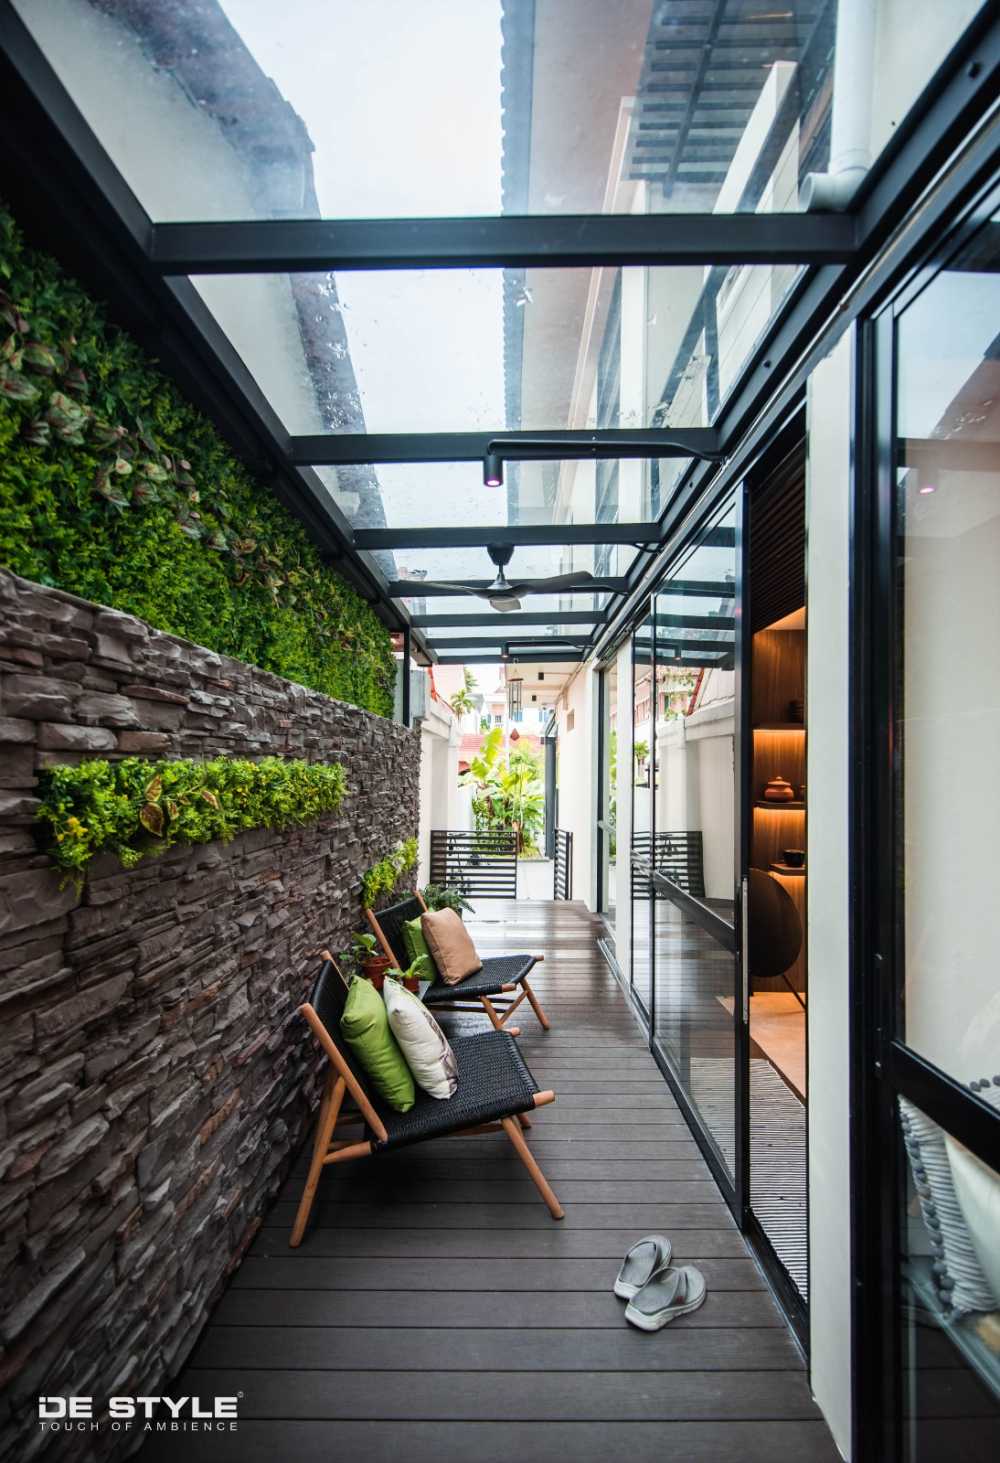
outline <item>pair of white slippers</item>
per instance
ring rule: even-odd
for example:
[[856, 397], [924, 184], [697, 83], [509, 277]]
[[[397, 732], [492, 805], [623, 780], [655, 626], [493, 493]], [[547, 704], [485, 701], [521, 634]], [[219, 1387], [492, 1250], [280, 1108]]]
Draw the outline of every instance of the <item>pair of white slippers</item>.
[[614, 1284], [614, 1291], [617, 1296], [628, 1301], [624, 1315], [631, 1324], [646, 1331], [657, 1331], [679, 1316], [695, 1311], [704, 1301], [707, 1289], [703, 1273], [693, 1265], [671, 1266], [672, 1246], [668, 1238], [661, 1235], [650, 1235], [638, 1240], [627, 1253]]

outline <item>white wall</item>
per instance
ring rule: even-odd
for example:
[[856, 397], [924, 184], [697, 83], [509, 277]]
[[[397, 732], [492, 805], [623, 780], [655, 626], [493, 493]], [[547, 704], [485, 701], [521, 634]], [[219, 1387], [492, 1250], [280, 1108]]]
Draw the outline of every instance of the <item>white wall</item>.
[[665, 722], [657, 739], [659, 777], [657, 830], [702, 830], [706, 897], [732, 899], [735, 886], [734, 717], [732, 697], [697, 709], [691, 716]]
[[617, 739], [617, 820], [616, 843], [617, 851], [615, 871], [616, 884], [615, 951], [619, 969], [627, 977], [630, 965], [632, 921], [631, 880], [631, 844], [633, 788], [632, 718], [633, 712], [632, 657], [631, 641], [627, 640], [617, 654], [617, 698], [616, 717]]
[[427, 715], [420, 721], [421, 755], [419, 793], [419, 849], [418, 882], [423, 884], [429, 881], [430, 857], [430, 831], [437, 828], [462, 828], [468, 826], [468, 815], [462, 804], [462, 794], [458, 784], [459, 734], [457, 720], [451, 712], [429, 699]]
[[807, 546], [808, 621], [807, 702], [809, 710], [808, 766], [809, 812], [807, 842], [809, 875], [808, 946], [809, 988], [808, 1039], [808, 1083], [811, 1385], [841, 1453], [849, 1458], [851, 1422], [851, 1327], [849, 1149], [849, 887], [848, 883], [849, 619], [848, 613], [852, 335], [848, 334], [814, 372], [808, 385]]
[[[573, 833], [573, 896], [593, 911], [597, 908], [596, 849], [595, 839], [598, 795], [597, 722], [597, 672], [592, 664], [585, 664], [561, 694], [557, 704], [558, 812], [558, 827]], [[569, 713], [574, 724], [569, 729]]]

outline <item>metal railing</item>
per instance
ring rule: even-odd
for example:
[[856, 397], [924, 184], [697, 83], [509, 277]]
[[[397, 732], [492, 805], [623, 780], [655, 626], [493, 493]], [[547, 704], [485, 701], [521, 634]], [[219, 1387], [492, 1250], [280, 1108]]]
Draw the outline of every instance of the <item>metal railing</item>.
[[573, 896], [573, 832], [556, 828], [555, 833], [555, 843], [553, 869], [553, 899], [558, 900], [571, 900]]
[[[703, 836], [701, 830], [668, 831], [656, 832], [654, 845], [648, 832], [634, 832], [632, 839], [632, 856], [667, 878], [685, 893], [696, 898], [705, 898], [703, 859]], [[655, 890], [650, 883], [633, 864], [632, 875], [632, 898], [668, 897], [662, 890]]]
[[512, 831], [498, 831], [442, 830], [431, 830], [430, 883], [452, 886], [469, 899], [515, 899], [517, 892], [517, 835]]

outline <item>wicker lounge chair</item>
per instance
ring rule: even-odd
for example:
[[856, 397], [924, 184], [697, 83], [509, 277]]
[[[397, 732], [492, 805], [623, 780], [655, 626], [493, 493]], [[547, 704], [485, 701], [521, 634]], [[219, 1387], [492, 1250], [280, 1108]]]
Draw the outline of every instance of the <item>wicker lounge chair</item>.
[[[346, 997], [347, 986], [331, 958], [324, 962], [309, 1001], [298, 1008], [330, 1060], [309, 1170], [290, 1239], [292, 1248], [300, 1244], [309, 1218], [323, 1166], [371, 1156], [436, 1137], [505, 1131], [555, 1220], [563, 1218], [563, 1210], [528, 1147], [522, 1130], [531, 1127], [527, 1112], [555, 1101], [554, 1091], [540, 1091], [510, 1033], [490, 1031], [454, 1039], [452, 1044], [458, 1066], [459, 1086], [451, 1099], [435, 1099], [418, 1090], [415, 1104], [407, 1113], [397, 1113], [368, 1091], [365, 1077], [340, 1037], [340, 1018]], [[338, 1125], [363, 1124], [361, 1139], [333, 1138]], [[345, 1098], [352, 1100], [356, 1111], [345, 1115], [342, 1109]]]
[[[545, 957], [525, 954], [489, 957], [483, 961], [482, 969], [456, 985], [448, 985], [438, 977], [423, 996], [425, 1004], [460, 1010], [484, 1009], [494, 1029], [501, 1030], [515, 1010], [527, 999], [544, 1031], [550, 1030], [550, 1023], [527, 978], [528, 974]], [[366, 915], [384, 953], [402, 970], [408, 966], [402, 928], [404, 922], [417, 917], [428, 909], [420, 894], [416, 894], [378, 912], [366, 909]], [[518, 1028], [509, 1027], [510, 1035], [520, 1035]], [[519, 986], [518, 994], [511, 999], [512, 994]]]

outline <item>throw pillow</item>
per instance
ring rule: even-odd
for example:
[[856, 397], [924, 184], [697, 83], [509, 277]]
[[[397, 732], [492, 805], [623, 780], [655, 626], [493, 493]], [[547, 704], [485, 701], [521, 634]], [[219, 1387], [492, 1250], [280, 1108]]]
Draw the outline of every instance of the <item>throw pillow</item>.
[[932, 1278], [942, 1310], [949, 1316], [957, 1318], [970, 1312], [995, 1310], [997, 1303], [978, 1258], [970, 1230], [957, 1195], [942, 1129], [903, 1096], [898, 1099], [903, 1138], [925, 1227], [930, 1236], [933, 1255]]
[[417, 964], [416, 974], [419, 979], [433, 982], [437, 977], [437, 972], [421, 927], [421, 917], [419, 916], [411, 920], [404, 921], [402, 926], [404, 943], [408, 960], [410, 965]]
[[462, 921], [456, 912], [450, 909], [443, 909], [438, 911], [424, 913], [421, 917], [421, 927], [432, 957], [442, 980], [449, 985], [456, 985], [482, 968], [482, 962], [476, 952], [475, 947]]
[[385, 1006], [371, 981], [355, 977], [350, 984], [340, 1022], [342, 1034], [352, 1053], [380, 1096], [396, 1111], [405, 1112], [413, 1107], [416, 1096], [413, 1077], [390, 1029]]
[[446, 1099], [454, 1095], [458, 1084], [458, 1072], [456, 1060], [450, 1044], [430, 1010], [412, 993], [395, 980], [387, 977], [383, 987], [383, 997], [391, 1030], [408, 1064], [417, 1085], [433, 1098]]

